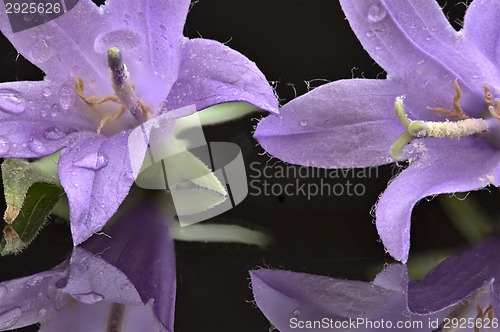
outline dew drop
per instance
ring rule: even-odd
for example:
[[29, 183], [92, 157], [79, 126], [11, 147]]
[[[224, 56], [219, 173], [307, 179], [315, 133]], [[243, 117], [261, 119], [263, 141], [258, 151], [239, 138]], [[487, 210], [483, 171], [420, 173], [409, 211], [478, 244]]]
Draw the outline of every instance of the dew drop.
[[72, 91], [70, 87], [66, 85], [63, 85], [60, 90], [59, 95], [59, 102], [61, 107], [66, 110], [73, 104], [73, 95]]
[[425, 59], [422, 59], [418, 61], [417, 64], [418, 65], [420, 65], [424, 63], [425, 61]]
[[428, 86], [429, 82], [430, 81], [426, 80], [422, 83], [422, 87], [424, 88]]
[[47, 312], [47, 310], [42, 308], [42, 310], [41, 308], [38, 312], [38, 316], [41, 320], [42, 319], [46, 316]]
[[75, 166], [92, 170], [97, 171], [107, 166], [109, 162], [109, 160], [107, 156], [103, 154], [95, 152], [91, 153], [76, 161], [72, 164]]
[[51, 108], [51, 115], [52, 117], [56, 117], [61, 111], [61, 107], [60, 105], [56, 103], [57, 104], [53, 104]]
[[130, 17], [130, 15], [126, 14], [124, 14], [123, 22], [127, 24], [128, 25]]
[[137, 18], [140, 18], [138, 19], [143, 20], [146, 16], [144, 12], [138, 12], [137, 14]]
[[13, 326], [17, 323], [22, 313], [21, 308], [17, 307], [10, 309], [1, 313], [0, 314], [0, 328], [1, 330], [5, 330], [12, 327]]
[[374, 36], [374, 32], [372, 31], [368, 31], [367, 33], [366, 31], [366, 36], [369, 37], [370, 37]]
[[375, 45], [375, 50], [381, 50], [382, 48], [382, 46], [380, 45]]
[[6, 155], [9, 151], [11, 147], [11, 143], [10, 141], [7, 137], [1, 136], [0, 137], [0, 156], [2, 156]]
[[42, 280], [43, 280], [43, 277], [39, 276], [34, 276], [26, 282], [26, 284], [28, 287], [32, 287], [36, 285]]
[[58, 140], [63, 138], [67, 136], [67, 134], [63, 131], [56, 127], [49, 127], [45, 132], [43, 135], [45, 139], [50, 140]]
[[305, 127], [306, 127], [308, 123], [307, 120], [302, 120], [299, 122], [300, 126]]
[[52, 55], [52, 52], [47, 43], [45, 40], [38, 40], [32, 44], [30, 49], [29, 54], [31, 58], [34, 63], [43, 63], [49, 60]]
[[379, 5], [373, 5], [369, 7], [367, 17], [370, 22], [375, 23], [379, 22], [385, 18], [387, 14], [386, 10], [381, 6]]
[[294, 309], [293, 311], [293, 315], [296, 316], [300, 316], [301, 313], [299, 309]]
[[42, 92], [43, 92], [43, 96], [46, 97], [47, 97], [51, 96], [52, 92], [50, 88], [49, 87], [45, 87], [47, 88], [44, 88]]
[[0, 109], [5, 112], [12, 114], [19, 114], [24, 112], [26, 107], [26, 101], [17, 91], [10, 89], [0, 89]]
[[74, 77], [79, 76], [80, 74], [80, 69], [79, 67], [75, 65], [75, 66], [72, 67], [71, 74]]
[[29, 22], [31, 22], [33, 20], [34, 16], [33, 14], [29, 13], [27, 15], [26, 13], [23, 17], [24, 21]]
[[31, 137], [29, 141], [28, 146], [29, 150], [39, 155], [43, 155], [46, 153], [47, 149], [42, 143], [33, 137]]
[[166, 25], [160, 24], [159, 26], [160, 30], [165, 31], [167, 30], [165, 26]]
[[135, 49], [139, 48], [142, 42], [142, 37], [139, 33], [129, 29], [121, 29], [105, 33], [99, 34], [94, 41], [94, 50], [98, 53], [103, 54], [107, 52], [111, 47], [117, 47], [126, 50], [131, 54]]
[[72, 297], [83, 303], [89, 304], [93, 304], [101, 301], [105, 298], [103, 296], [94, 292], [89, 292], [91, 293], [83, 294], [73, 294]]
[[0, 285], [0, 299], [6, 295], [8, 291], [7, 287], [3, 285]]
[[425, 40], [429, 41], [433, 39], [433, 37], [429, 35], [425, 37]]

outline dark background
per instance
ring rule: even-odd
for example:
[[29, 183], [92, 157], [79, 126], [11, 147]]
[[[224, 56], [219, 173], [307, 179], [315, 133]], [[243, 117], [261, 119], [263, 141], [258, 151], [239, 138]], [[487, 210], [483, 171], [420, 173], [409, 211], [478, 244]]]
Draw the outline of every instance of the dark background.
[[[384, 264], [393, 261], [384, 251], [378, 237], [370, 210], [398, 168], [390, 165], [379, 168], [378, 177], [367, 179], [339, 179], [330, 181], [361, 183], [366, 187], [366, 194], [360, 197], [314, 197], [309, 200], [304, 197], [260, 197], [248, 196], [243, 203], [212, 222], [232, 223], [267, 231], [274, 236], [275, 242], [266, 250], [247, 245], [181, 242], [176, 242], [178, 284], [175, 327], [178, 332], [205, 331], [268, 331], [270, 324], [253, 303], [248, 270], [263, 267], [279, 268], [348, 279], [371, 280]], [[269, 81], [273, 82], [282, 104], [308, 91], [308, 80], [314, 87], [329, 81], [355, 77], [384, 78], [385, 74], [364, 51], [349, 27], [337, 0], [201, 0], [195, 3], [188, 16], [185, 35], [192, 38], [201, 36], [223, 42], [255, 61]], [[27, 275], [50, 268], [65, 259], [71, 250], [70, 234], [67, 226], [51, 222], [43, 230], [33, 245], [20, 255], [0, 258], [0, 281]], [[457, 249], [466, 246], [467, 242], [454, 228], [436, 200], [422, 200], [413, 211], [411, 257], [442, 249]], [[247, 165], [256, 160], [265, 165], [269, 157], [260, 155], [263, 151], [251, 135], [260, 115], [253, 115], [238, 121], [206, 129], [205, 133], [208, 141], [233, 141], [241, 147]], [[20, 56], [16, 61], [17, 51], [2, 37], [0, 44], [0, 82], [18, 80], [40, 80], [44, 74]], [[456, 1], [439, 1], [455, 26], [458, 29], [466, 6]], [[484, 211], [492, 215], [497, 188], [475, 194], [477, 199], [490, 202]], [[275, 182], [289, 183], [296, 179], [283, 179]]]

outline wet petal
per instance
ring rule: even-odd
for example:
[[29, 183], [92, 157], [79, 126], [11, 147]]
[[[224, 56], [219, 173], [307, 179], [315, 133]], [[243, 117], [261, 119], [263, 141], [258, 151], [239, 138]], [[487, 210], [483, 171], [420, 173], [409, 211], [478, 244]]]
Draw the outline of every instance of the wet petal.
[[182, 48], [182, 62], [178, 80], [172, 88], [167, 100], [167, 109], [179, 108], [194, 103], [199, 110], [225, 102], [233, 102], [244, 101], [252, 104], [264, 110], [274, 113], [279, 113], [277, 100], [271, 87], [256, 65], [239, 53], [216, 41], [201, 39], [189, 40]]
[[68, 142], [73, 132], [94, 130], [94, 125], [86, 116], [85, 111], [77, 112], [70, 103], [75, 101], [69, 96], [65, 100], [60, 93], [70, 87], [49, 81], [40, 81], [38, 82], [12, 82], [0, 84], [0, 122], [4, 125], [0, 126], [0, 156], [14, 158], [37, 158], [51, 154], [65, 146]]
[[[109, 138], [93, 134], [82, 136], [71, 145], [62, 151], [59, 163], [59, 174], [62, 185], [67, 193], [70, 207], [71, 226], [74, 244], [78, 244], [86, 240], [95, 232], [100, 230], [116, 211], [128, 193], [131, 186], [134, 181], [128, 149], [128, 140], [129, 132], [122, 132]], [[138, 150], [137, 156], [146, 152]]]

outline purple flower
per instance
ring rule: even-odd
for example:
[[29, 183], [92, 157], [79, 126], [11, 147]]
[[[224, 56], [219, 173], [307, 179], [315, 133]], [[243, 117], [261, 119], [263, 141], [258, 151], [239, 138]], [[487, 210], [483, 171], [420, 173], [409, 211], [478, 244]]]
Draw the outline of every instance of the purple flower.
[[409, 166], [393, 179], [378, 201], [375, 212], [377, 229], [386, 249], [393, 257], [402, 262], [407, 262], [410, 244], [410, 223], [412, 207], [423, 197], [444, 193], [464, 192], [482, 188], [490, 184], [499, 185], [499, 166], [500, 162], [498, 121], [500, 105], [493, 92], [500, 86], [498, 63], [497, 41], [500, 33], [496, 23], [500, 17], [500, 9], [496, 0], [474, 0], [466, 12], [463, 29], [458, 32], [452, 28], [437, 3], [433, 1], [362, 0], [340, 2], [353, 30], [367, 51], [387, 73], [386, 80], [364, 79], [342, 80], [325, 85], [286, 104], [282, 109], [282, 118], [269, 116], [259, 123], [255, 136], [267, 152], [289, 163], [329, 168], [370, 167], [404, 159], [409, 160]]
[[[0, 156], [7, 158], [38, 158], [62, 149], [59, 165], [59, 177], [69, 199], [73, 240], [78, 245], [101, 228], [115, 212], [127, 194], [134, 180], [127, 149], [127, 140], [131, 130], [156, 115], [194, 104], [198, 110], [223, 102], [244, 101], [271, 112], [278, 113], [277, 104], [272, 89], [256, 66], [242, 55], [216, 41], [201, 39], [187, 39], [181, 34], [190, 2], [186, 0], [144, 1], [108, 0], [104, 6], [98, 7], [90, 0], [81, 0], [65, 14], [49, 22], [24, 31], [13, 33], [6, 12], [0, 13], [0, 28], [20, 53], [46, 73], [45, 80], [34, 82], [13, 82], [0, 84], [0, 120], [3, 124], [0, 129]], [[145, 151], [137, 151], [137, 156], [141, 156]]]
[[[280, 270], [261, 269], [250, 272], [255, 300], [258, 306], [273, 325], [283, 332], [297, 330], [301, 327], [313, 326], [308, 331], [334, 330], [343, 331], [377, 331], [382, 329], [393, 330], [403, 329], [410, 331], [434, 331], [446, 324], [452, 328], [453, 318], [461, 322], [481, 321], [485, 327], [489, 323], [489, 329], [494, 330], [498, 328], [498, 318], [494, 315], [500, 311], [500, 301], [498, 283], [500, 276], [500, 262], [498, 256], [500, 248], [500, 237], [489, 239], [477, 246], [461, 254], [448, 258], [427, 274], [423, 280], [408, 282], [406, 265], [389, 265], [371, 282], [352, 281]], [[468, 322], [469, 331], [475, 331]]]
[[[132, 331], [173, 331], [176, 278], [173, 242], [168, 233], [167, 221], [168, 217], [155, 204], [142, 199], [106, 226], [102, 235], [95, 235], [81, 246], [74, 248], [71, 258], [50, 270], [27, 277], [7, 281], [0, 283], [0, 329], [18, 328], [36, 323], [41, 323], [41, 331], [100, 331], [109, 330]], [[110, 323], [122, 328], [109, 328]]]

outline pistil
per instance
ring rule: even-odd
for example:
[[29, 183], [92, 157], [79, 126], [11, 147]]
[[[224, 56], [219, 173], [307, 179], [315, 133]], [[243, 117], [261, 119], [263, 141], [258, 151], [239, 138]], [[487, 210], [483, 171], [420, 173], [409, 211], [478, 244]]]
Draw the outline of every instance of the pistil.
[[404, 147], [414, 139], [417, 138], [428, 138], [432, 137], [437, 138], [459, 138], [481, 133], [488, 131], [489, 127], [486, 120], [479, 118], [469, 118], [453, 122], [448, 120], [444, 122], [424, 121], [411, 121], [404, 110], [403, 97], [396, 97], [395, 104], [396, 113], [401, 123], [406, 127], [407, 131], [400, 135], [390, 148], [390, 153], [393, 158], [397, 160], [401, 157]]

